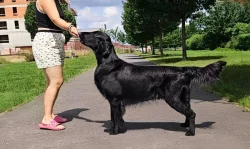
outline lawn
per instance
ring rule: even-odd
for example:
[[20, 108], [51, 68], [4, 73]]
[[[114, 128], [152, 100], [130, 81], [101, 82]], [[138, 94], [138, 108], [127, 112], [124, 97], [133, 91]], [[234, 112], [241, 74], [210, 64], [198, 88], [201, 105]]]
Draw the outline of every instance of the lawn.
[[[0, 64], [0, 113], [11, 110], [17, 106], [32, 100], [37, 96], [44, 91], [45, 83], [45, 77], [43, 71], [38, 69], [37, 68], [34, 62], [24, 62], [26, 63], [6, 64]], [[91, 55], [85, 56], [81, 56], [77, 58], [73, 59], [66, 59], [64, 69], [64, 78], [66, 82], [71, 78], [79, 74], [92, 68], [96, 65], [96, 61], [93, 53], [89, 54]]]
[[208, 51], [210, 50], [194, 51], [187, 51], [188, 59], [187, 61], [182, 61], [182, 55], [181, 51], [166, 51], [165, 54], [166, 56], [162, 57], [158, 55], [144, 54], [138, 54], [141, 56], [149, 60], [158, 65], [186, 66], [205, 66], [208, 64], [215, 62], [219, 60], [223, 60], [227, 62], [227, 66], [224, 70], [221, 76], [221, 80], [215, 84], [208, 87], [206, 89], [215, 93], [218, 97], [222, 97], [228, 100], [228, 101], [236, 103], [246, 108], [246, 110], [250, 111], [250, 51], [242, 51], [226, 50], [220, 49], [222, 50]]

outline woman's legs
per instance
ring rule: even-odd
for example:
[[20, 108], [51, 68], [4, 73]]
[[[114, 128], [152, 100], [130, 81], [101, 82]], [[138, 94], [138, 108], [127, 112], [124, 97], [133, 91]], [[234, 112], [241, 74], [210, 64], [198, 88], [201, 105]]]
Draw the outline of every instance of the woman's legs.
[[[45, 93], [50, 84], [50, 79], [48, 75], [45, 70], [44, 68], [44, 70], [46, 77], [46, 84]], [[54, 105], [58, 95], [59, 91], [58, 91], [53, 104]], [[53, 120], [54, 118], [56, 115], [55, 116], [53, 112], [52, 115]], [[52, 106], [52, 108], [53, 108], [53, 107]], [[53, 111], [53, 110], [52, 109], [52, 111]]]
[[[63, 70], [62, 66], [55, 66], [53, 67], [47, 68], [44, 70], [46, 75], [47, 81], [47, 86], [44, 97], [44, 116], [42, 122], [42, 123], [47, 124], [49, 124], [54, 117], [53, 111], [53, 107], [61, 86], [63, 83]], [[64, 126], [60, 125], [56, 126], [59, 128], [64, 128]]]

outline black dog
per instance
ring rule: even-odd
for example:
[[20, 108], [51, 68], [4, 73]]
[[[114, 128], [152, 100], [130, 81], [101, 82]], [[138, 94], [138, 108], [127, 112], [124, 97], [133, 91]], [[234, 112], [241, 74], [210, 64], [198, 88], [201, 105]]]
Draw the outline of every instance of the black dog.
[[99, 31], [93, 32], [84, 32], [80, 33], [80, 41], [94, 51], [98, 65], [95, 71], [94, 77], [96, 86], [104, 97], [109, 101], [111, 109], [111, 127], [108, 132], [113, 135], [126, 132], [126, 128], [124, 126], [123, 114], [125, 113], [125, 106], [139, 103], [151, 100], [163, 99], [175, 110], [186, 116], [185, 123], [182, 124], [183, 127], [189, 127], [189, 129], [186, 133], [187, 136], [191, 136], [195, 135], [195, 121], [196, 113], [191, 109], [190, 102], [190, 90], [191, 83], [197, 82], [200, 84], [202, 83], [213, 82], [217, 80], [221, 71], [226, 64], [224, 61], [219, 61], [202, 68], [198, 67], [180, 67], [158, 66], [139, 66], [128, 63], [118, 58], [116, 54], [110, 38], [107, 34]]

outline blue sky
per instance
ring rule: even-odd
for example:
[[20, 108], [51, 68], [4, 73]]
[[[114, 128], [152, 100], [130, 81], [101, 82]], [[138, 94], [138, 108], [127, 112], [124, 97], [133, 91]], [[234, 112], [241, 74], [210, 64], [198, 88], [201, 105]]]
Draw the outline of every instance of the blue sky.
[[71, 7], [77, 10], [78, 15], [76, 18], [78, 27], [76, 28], [81, 29], [99, 28], [103, 28], [105, 23], [106, 24], [108, 29], [119, 27], [119, 29], [123, 30], [121, 23], [122, 19], [121, 20], [122, 10], [122, 0], [70, 0]]

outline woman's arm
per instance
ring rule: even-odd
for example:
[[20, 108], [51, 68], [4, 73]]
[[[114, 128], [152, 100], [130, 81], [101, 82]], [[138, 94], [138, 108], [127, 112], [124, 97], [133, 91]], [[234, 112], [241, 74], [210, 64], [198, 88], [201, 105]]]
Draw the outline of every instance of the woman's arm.
[[43, 10], [48, 16], [55, 25], [64, 30], [66, 30], [70, 32], [73, 36], [78, 36], [78, 34], [77, 30], [74, 26], [70, 27], [71, 23], [66, 22], [65, 20], [61, 19], [57, 10], [57, 8], [54, 0], [40, 0], [39, 3]]

